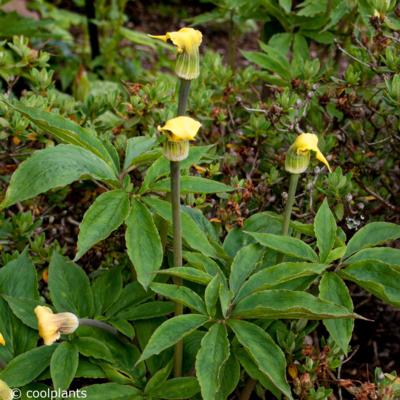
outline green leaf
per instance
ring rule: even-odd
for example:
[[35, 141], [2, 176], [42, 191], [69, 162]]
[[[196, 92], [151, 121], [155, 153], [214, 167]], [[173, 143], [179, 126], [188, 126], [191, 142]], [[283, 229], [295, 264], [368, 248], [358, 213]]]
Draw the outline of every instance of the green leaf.
[[258, 367], [285, 396], [292, 400], [291, 390], [286, 378], [286, 362], [285, 355], [272, 339], [263, 329], [252, 323], [236, 320], [229, 320], [228, 324], [234, 332], [237, 339], [250, 355]]
[[372, 247], [380, 244], [400, 238], [400, 225], [392, 223], [382, 222], [373, 222], [365, 226], [355, 233], [348, 243], [346, 252], [344, 258], [348, 257], [356, 252], [368, 247]]
[[316, 320], [330, 318], [354, 318], [355, 314], [349, 312], [346, 308], [320, 299], [306, 292], [273, 289], [255, 293], [238, 302], [233, 311], [232, 316], [240, 318], [258, 318], [281, 319], [293, 319], [297, 318], [316, 319]]
[[281, 392], [274, 386], [269, 378], [259, 369], [246, 350], [241, 348], [235, 350], [235, 355], [239, 360], [241, 365], [249, 376], [253, 379], [258, 381], [263, 387], [271, 392], [277, 399], [281, 399]]
[[14, 297], [37, 299], [39, 298], [37, 277], [35, 267], [28, 256], [28, 252], [26, 250], [17, 257], [17, 258], [9, 262], [0, 269], [0, 293]]
[[26, 385], [34, 380], [49, 366], [51, 357], [57, 346], [53, 345], [51, 346], [44, 346], [38, 347], [19, 355], [10, 361], [4, 369], [0, 373], [0, 379], [6, 382], [11, 387], [20, 387]]
[[319, 250], [319, 258], [321, 262], [325, 262], [329, 254], [332, 249], [336, 239], [336, 233], [337, 227], [336, 223], [335, 218], [329, 207], [327, 199], [325, 199], [323, 203], [320, 207], [315, 218], [314, 225], [314, 229], [317, 240], [317, 246]]
[[273, 288], [284, 283], [292, 281], [302, 277], [317, 276], [330, 266], [325, 264], [318, 264], [303, 262], [286, 262], [263, 269], [251, 276], [241, 289], [235, 298], [235, 302], [255, 292]]
[[86, 386], [80, 389], [81, 393], [86, 393], [86, 400], [105, 400], [103, 399], [112, 400], [140, 400], [145, 398], [141, 396], [141, 392], [137, 389], [131, 386], [114, 383], [106, 383], [102, 384], [97, 384], [89, 386]]
[[221, 374], [220, 385], [219, 391], [216, 398], [227, 399], [231, 393], [235, 390], [239, 383], [241, 374], [240, 364], [236, 357], [231, 353], [229, 358], [224, 364], [222, 368]]
[[325, 13], [327, 9], [328, 4], [328, 0], [306, 0], [297, 7], [302, 9], [296, 13], [298, 16], [309, 17], [313, 17], [319, 14]]
[[185, 267], [173, 267], [163, 270], [159, 271], [159, 274], [163, 274], [178, 277], [185, 280], [205, 285], [207, 285], [213, 277], [209, 274], [199, 269], [191, 267]]
[[135, 331], [133, 327], [127, 320], [123, 319], [112, 319], [107, 321], [120, 332], [126, 336], [131, 339], [133, 339], [135, 335]]
[[52, 355], [50, 363], [50, 371], [53, 385], [56, 390], [64, 390], [68, 389], [74, 378], [78, 367], [79, 361], [79, 353], [76, 347], [68, 342], [62, 342], [56, 349]]
[[101, 315], [105, 313], [118, 299], [121, 293], [122, 289], [122, 281], [121, 268], [114, 268], [104, 272], [96, 278], [92, 284], [92, 288], [94, 300], [95, 315]]
[[[19, 112], [31, 121], [37, 126], [44, 131], [51, 134], [60, 141], [68, 144], [75, 145], [87, 150], [99, 158], [104, 160], [109, 166], [114, 168], [114, 161], [104, 145], [98, 137], [91, 131], [78, 125], [78, 124], [69, 119], [63, 117], [57, 114], [26, 106], [20, 102], [13, 104], [6, 102], [8, 106]], [[117, 172], [115, 168], [113, 172]]]
[[274, 250], [290, 256], [314, 262], [318, 262], [318, 257], [314, 250], [308, 245], [299, 239], [286, 236], [279, 235], [266, 233], [262, 233], [246, 232], [250, 235], [259, 243], [264, 246], [270, 248]]
[[33, 329], [37, 329], [37, 320], [35, 315], [34, 310], [36, 306], [41, 305], [40, 301], [36, 299], [26, 298], [20, 298], [4, 295], [2, 296], [7, 302], [12, 311], [16, 317], [20, 319], [23, 323]]
[[137, 274], [137, 278], [141, 285], [146, 289], [155, 277], [155, 273], [161, 266], [163, 255], [163, 251], [160, 236], [154, 223], [152, 215], [144, 204], [135, 199], [132, 200], [131, 211], [126, 222], [127, 226], [126, 235], [126, 243], [129, 257], [134, 267]]
[[173, 284], [155, 283], [155, 282], [150, 285], [151, 290], [158, 294], [190, 308], [201, 313], [206, 314], [206, 310], [205, 305], [203, 301], [199, 295], [195, 292], [187, 287]]
[[154, 318], [170, 314], [174, 311], [175, 308], [174, 303], [163, 301], [153, 301], [151, 302], [146, 302], [146, 303], [125, 308], [116, 315], [119, 318], [130, 320], [138, 320], [145, 319]]
[[138, 363], [158, 354], [164, 350], [170, 347], [203, 325], [209, 320], [207, 316], [196, 314], [188, 314], [174, 317], [161, 324], [154, 332], [143, 351]]
[[282, 9], [288, 14], [291, 12], [292, 2], [292, 0], [279, 0], [279, 4]]
[[219, 293], [221, 281], [220, 277], [217, 273], [208, 285], [205, 290], [205, 295], [204, 295], [206, 307], [208, 313], [211, 317], [215, 317], [216, 311], [216, 307], [219, 297]]
[[82, 269], [68, 259], [54, 251], [49, 266], [49, 274], [48, 283], [50, 292], [50, 296], [54, 305], [58, 312], [70, 311], [80, 317], [88, 317], [92, 316], [93, 310], [93, 296], [88, 277]]
[[[320, 282], [319, 289], [320, 292], [319, 297], [324, 300], [346, 307], [349, 311], [353, 312], [353, 303], [347, 287], [341, 278], [335, 272], [326, 272], [323, 276]], [[354, 327], [354, 321], [350, 319], [335, 319], [331, 320], [327, 319], [323, 321], [326, 328], [336, 343], [337, 343], [344, 353], [348, 353], [348, 348]]]
[[152, 148], [156, 141], [156, 139], [152, 137], [140, 136], [138, 137], [134, 137], [127, 140], [125, 155], [124, 166], [124, 170], [127, 170], [131, 165], [135, 163], [136, 159], [144, 153]]
[[155, 390], [153, 391], [152, 395], [156, 398], [168, 400], [191, 399], [195, 398], [195, 396], [200, 390], [197, 380], [193, 377], [182, 377], [168, 380]]
[[18, 202], [32, 198], [51, 189], [65, 186], [77, 180], [90, 177], [99, 180], [112, 181], [116, 182], [117, 180], [115, 173], [107, 163], [89, 151], [74, 145], [60, 145], [48, 148], [34, 152], [33, 155], [19, 165], [12, 177], [4, 199], [0, 206], [2, 208], [8, 207]]
[[97, 197], [96, 199], [86, 212], [80, 225], [77, 248], [78, 248], [74, 261], [76, 261], [80, 258], [92, 247], [97, 243], [105, 239], [115, 230], [121, 225], [126, 218], [129, 212], [129, 196], [124, 190], [113, 190], [104, 193]]
[[146, 394], [150, 394], [150, 395], [160, 387], [168, 378], [172, 370], [173, 365], [172, 360], [165, 366], [165, 367], [159, 370], [150, 378], [145, 387], [144, 392]]
[[[215, 257], [216, 253], [215, 250], [210, 243], [206, 235], [199, 227], [189, 215], [181, 211], [182, 225], [182, 234], [184, 239], [190, 247], [201, 252], [206, 256]], [[155, 210], [158, 215], [172, 224], [171, 205], [169, 202], [156, 198], [146, 196], [144, 200], [148, 206]]]
[[387, 247], [378, 247], [374, 248], [367, 248], [359, 251], [344, 261], [344, 264], [352, 264], [361, 261], [369, 260], [370, 261], [379, 261], [392, 266], [400, 267], [400, 249]]
[[76, 346], [80, 354], [84, 355], [84, 356], [107, 361], [112, 363], [115, 360], [109, 348], [99, 339], [92, 337], [79, 337], [74, 339], [71, 343]]
[[[210, 193], [229, 192], [235, 189], [222, 183], [213, 180], [200, 177], [192, 176], [181, 176], [181, 194], [192, 193]], [[149, 186], [149, 190], [159, 192], [170, 192], [170, 178], [165, 178]]]
[[252, 273], [257, 267], [264, 253], [264, 249], [260, 245], [256, 244], [251, 244], [247, 246], [242, 248], [236, 255], [232, 263], [229, 281], [230, 288], [235, 295], [237, 293], [245, 281]]
[[356, 283], [363, 288], [384, 301], [400, 308], [400, 270], [378, 261], [373, 261], [367, 260], [365, 261], [360, 261], [350, 265], [340, 271], [341, 276], [346, 279]]
[[201, 342], [201, 346], [197, 354], [195, 367], [196, 369], [196, 375], [200, 385], [202, 397], [205, 400], [215, 400], [221, 384], [223, 366], [228, 359], [230, 354], [229, 350], [230, 346], [226, 328], [223, 324], [216, 323], [209, 328], [209, 330], [203, 338]]

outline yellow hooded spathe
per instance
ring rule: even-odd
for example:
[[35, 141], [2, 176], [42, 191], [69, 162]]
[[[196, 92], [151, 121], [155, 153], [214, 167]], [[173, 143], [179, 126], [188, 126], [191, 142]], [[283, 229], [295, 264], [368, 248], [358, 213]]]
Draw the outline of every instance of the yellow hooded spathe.
[[168, 32], [164, 35], [149, 35], [150, 37], [161, 40], [165, 42], [169, 40], [176, 46], [179, 52], [193, 53], [200, 47], [202, 40], [202, 33], [198, 30], [189, 27], [185, 27], [177, 31], [172, 32]]
[[79, 320], [75, 314], [69, 312], [54, 314], [50, 308], [43, 306], [37, 306], [34, 311], [36, 315], [38, 322], [39, 333], [40, 337], [44, 340], [44, 345], [50, 345], [57, 341], [60, 338], [61, 334], [71, 334], [78, 328], [79, 324]]
[[159, 126], [158, 130], [163, 133], [166, 133], [168, 137], [168, 140], [175, 142], [194, 140], [201, 126], [200, 122], [192, 118], [185, 116], [178, 116], [180, 117], [173, 118], [167, 121], [163, 127]]

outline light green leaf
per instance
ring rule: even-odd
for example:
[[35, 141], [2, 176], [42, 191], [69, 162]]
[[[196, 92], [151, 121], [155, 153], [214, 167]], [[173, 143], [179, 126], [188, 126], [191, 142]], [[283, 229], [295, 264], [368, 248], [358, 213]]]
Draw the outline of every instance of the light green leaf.
[[[349, 311], [353, 311], [353, 303], [347, 287], [341, 278], [335, 272], [326, 272], [323, 276], [320, 282], [319, 289], [320, 293], [319, 297], [324, 300], [346, 307]], [[354, 327], [354, 321], [350, 319], [325, 319], [323, 322], [327, 330], [335, 341], [340, 347], [344, 353], [348, 353], [348, 348]]]
[[251, 244], [247, 246], [242, 248], [236, 255], [232, 263], [229, 281], [230, 288], [235, 295], [239, 290], [245, 281], [252, 273], [257, 267], [264, 253], [264, 249], [260, 245], [256, 244]]
[[196, 268], [183, 266], [185, 267], [173, 267], [163, 270], [159, 271], [159, 274], [171, 275], [189, 281], [205, 285], [207, 285], [213, 277], [208, 273]]
[[134, 137], [127, 140], [125, 155], [124, 166], [124, 170], [127, 170], [131, 165], [135, 163], [136, 159], [144, 153], [152, 148], [156, 141], [155, 137], [140, 136], [138, 137]]
[[380, 244], [400, 238], [400, 225], [392, 223], [382, 222], [372, 222], [362, 228], [357, 232], [353, 236], [348, 243], [346, 252], [344, 258], [348, 257], [356, 252], [368, 247], [372, 247]]
[[65, 186], [77, 180], [91, 178], [100, 180], [117, 182], [117, 178], [111, 167], [103, 160], [87, 150], [73, 145], [59, 145], [57, 146], [48, 148], [34, 152], [33, 155], [19, 165], [16, 171], [12, 176], [5, 198], [1, 204], [1, 208], [9, 207], [17, 202], [32, 198], [51, 189]]
[[51, 259], [49, 267], [49, 275], [48, 282], [50, 293], [50, 297], [57, 311], [62, 312], [68, 311], [73, 313], [80, 317], [88, 317], [92, 316], [94, 303], [93, 296], [88, 277], [82, 269], [68, 259], [55, 252], [54, 252]]
[[126, 218], [129, 212], [129, 196], [124, 190], [113, 190], [104, 193], [97, 197], [96, 199], [86, 212], [81, 223], [78, 238], [78, 250], [74, 260], [76, 261], [97, 243], [105, 239], [115, 230], [121, 225]]
[[206, 310], [205, 305], [203, 301], [199, 295], [195, 292], [187, 287], [183, 286], [179, 286], [174, 284], [170, 284], [158, 283], [155, 282], [150, 285], [151, 290], [152, 290], [156, 293], [190, 308], [201, 313], [206, 314]]
[[229, 320], [228, 323], [230, 327], [234, 332], [237, 339], [250, 355], [258, 367], [285, 396], [292, 400], [291, 390], [286, 378], [286, 361], [284, 353], [275, 343], [272, 339], [263, 329], [252, 323], [245, 321], [233, 320]]
[[374, 248], [367, 248], [359, 251], [354, 254], [343, 262], [346, 264], [351, 264], [355, 263], [359, 261], [364, 261], [368, 260], [373, 261], [379, 261], [392, 266], [400, 267], [400, 249], [387, 247], [378, 247]]
[[188, 314], [174, 317], [161, 324], [154, 332], [143, 351], [138, 363], [158, 354], [164, 350], [170, 347], [203, 325], [209, 320], [207, 316], [196, 314]]
[[87, 129], [82, 127], [73, 121], [57, 114], [41, 110], [37, 108], [29, 107], [24, 105], [20, 102], [12, 104], [8, 102], [6, 102], [8, 106], [19, 112], [31, 121], [42, 130], [53, 135], [59, 140], [65, 143], [78, 146], [89, 151], [93, 154], [102, 159], [111, 167], [113, 168], [115, 173], [119, 172], [115, 168], [114, 162], [111, 156], [99, 138], [92, 132]]
[[131, 211], [126, 222], [127, 226], [126, 235], [126, 243], [128, 254], [137, 274], [137, 278], [141, 285], [146, 289], [155, 277], [155, 272], [159, 270], [163, 257], [163, 251], [160, 237], [152, 216], [148, 209], [140, 201], [133, 199], [131, 207]]
[[308, 245], [299, 239], [280, 235], [265, 233], [246, 232], [250, 235], [259, 243], [264, 246], [270, 248], [274, 250], [290, 256], [314, 262], [318, 262], [318, 257], [314, 250]]
[[216, 311], [216, 307], [219, 297], [219, 293], [221, 281], [219, 274], [218, 274], [214, 276], [214, 277], [207, 286], [205, 290], [205, 294], [204, 295], [206, 307], [208, 313], [211, 317], [215, 317]]
[[[182, 176], [180, 181], [181, 185], [181, 194], [192, 193], [210, 193], [229, 192], [235, 189], [222, 183], [213, 180], [200, 177], [192, 176]], [[166, 178], [158, 181], [152, 185], [149, 186], [149, 190], [159, 192], [170, 192], [170, 178]]]
[[306, 292], [273, 289], [254, 293], [237, 303], [231, 316], [241, 318], [258, 318], [281, 319], [289, 319], [304, 318], [308, 319], [345, 318], [354, 318], [357, 316], [344, 307], [322, 300]]
[[78, 367], [79, 361], [79, 354], [77, 348], [72, 344], [68, 342], [62, 342], [56, 349], [52, 355], [50, 363], [50, 372], [53, 383], [54, 388], [57, 389], [64, 390], [68, 389], [74, 378]]
[[203, 338], [201, 342], [201, 346], [197, 354], [195, 366], [196, 370], [196, 375], [200, 385], [202, 397], [205, 400], [215, 400], [221, 384], [222, 374], [224, 364], [228, 360], [230, 352], [229, 351], [230, 345], [228, 340], [226, 327], [222, 324], [216, 323], [209, 328], [209, 330]]
[[235, 302], [255, 292], [273, 288], [284, 283], [292, 281], [302, 277], [317, 276], [330, 266], [325, 264], [318, 264], [303, 262], [288, 262], [286, 263], [282, 263], [263, 269], [251, 276], [241, 289], [235, 298]]
[[279, 0], [279, 4], [282, 9], [288, 14], [291, 12], [292, 2], [292, 0]]
[[395, 267], [392, 267], [379, 261], [374, 261], [366, 260], [364, 261], [360, 261], [350, 265], [340, 271], [341, 276], [346, 279], [356, 283], [363, 288], [384, 301], [400, 308], [400, 270]]
[[336, 223], [335, 218], [329, 207], [327, 199], [325, 199], [318, 211], [314, 221], [314, 229], [317, 240], [317, 246], [319, 250], [319, 258], [321, 262], [325, 262], [329, 254], [332, 249], [336, 239], [336, 233], [337, 227]]

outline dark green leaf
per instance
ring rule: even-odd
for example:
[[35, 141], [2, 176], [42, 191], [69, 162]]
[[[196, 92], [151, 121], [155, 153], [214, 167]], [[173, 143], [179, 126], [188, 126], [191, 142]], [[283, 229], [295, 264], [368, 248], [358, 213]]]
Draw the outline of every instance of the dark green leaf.
[[217, 323], [212, 325], [207, 333], [202, 339], [200, 349], [197, 354], [195, 367], [196, 369], [196, 375], [200, 385], [202, 397], [205, 400], [215, 400], [221, 384], [223, 366], [229, 357], [229, 351], [230, 345], [228, 340], [226, 327], [222, 324]]
[[193, 399], [200, 390], [197, 380], [193, 377], [183, 377], [171, 379], [165, 382], [156, 390], [151, 394], [155, 397], [165, 400]]
[[133, 199], [129, 216], [126, 222], [127, 226], [126, 235], [126, 243], [129, 257], [134, 267], [137, 274], [137, 278], [141, 285], [146, 289], [155, 277], [155, 272], [159, 270], [163, 257], [163, 251], [160, 236], [154, 223], [152, 215], [149, 211], [140, 201]]
[[[324, 274], [320, 282], [319, 289], [320, 293], [319, 297], [324, 300], [346, 307], [349, 311], [353, 312], [353, 303], [347, 287], [341, 278], [335, 272], [329, 272]], [[348, 347], [354, 327], [354, 321], [350, 319], [335, 319], [331, 320], [327, 319], [323, 321], [323, 322], [328, 331], [337, 344], [339, 345], [343, 352], [348, 353]]]
[[315, 218], [314, 225], [314, 229], [317, 240], [317, 244], [319, 251], [319, 258], [321, 262], [325, 262], [335, 242], [336, 238], [336, 232], [337, 228], [335, 218], [329, 207], [327, 199], [325, 199], [323, 203], [320, 207]]
[[113, 190], [104, 193], [97, 197], [96, 199], [86, 212], [80, 225], [77, 248], [78, 248], [74, 261], [78, 260], [84, 254], [97, 243], [105, 239], [124, 222], [129, 212], [129, 196], [124, 190]]
[[154, 318], [170, 314], [174, 311], [174, 303], [163, 301], [154, 301], [150, 302], [146, 302], [146, 303], [125, 308], [116, 315], [119, 318], [121, 318], [134, 321], [135, 320]]
[[86, 399], [89, 400], [141, 400], [145, 398], [141, 396], [141, 392], [137, 389], [131, 386], [114, 383], [105, 383], [103, 384], [97, 384], [89, 386], [83, 387], [80, 392], [86, 392]]
[[55, 389], [65, 390], [68, 389], [74, 378], [78, 367], [79, 361], [79, 354], [77, 349], [74, 345], [67, 342], [62, 342], [56, 349], [52, 355], [50, 363], [50, 370], [51, 376], [53, 383]]
[[163, 270], [159, 271], [159, 274], [163, 274], [178, 277], [185, 280], [205, 285], [207, 285], [213, 277], [209, 274], [199, 269], [185, 266], [186, 267], [173, 267]]

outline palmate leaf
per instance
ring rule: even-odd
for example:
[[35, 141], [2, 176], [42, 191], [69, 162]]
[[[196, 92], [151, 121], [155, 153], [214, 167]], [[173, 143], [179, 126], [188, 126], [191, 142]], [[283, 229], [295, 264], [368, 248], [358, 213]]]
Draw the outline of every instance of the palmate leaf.
[[272, 339], [263, 329], [252, 323], [245, 321], [233, 320], [229, 320], [228, 325], [234, 332], [236, 337], [241, 344], [247, 351], [258, 367], [271, 381], [275, 387], [291, 400], [292, 398], [291, 391], [286, 378], [286, 361], [284, 353], [275, 343]]
[[354, 318], [358, 316], [344, 307], [327, 301], [322, 300], [308, 293], [297, 291], [272, 289], [254, 293], [245, 298], [237, 303], [232, 312], [232, 317], [237, 318], [258, 318], [281, 319], [304, 318], [310, 319], [343, 318]]
[[209, 330], [203, 338], [201, 342], [201, 346], [197, 354], [195, 367], [196, 369], [196, 375], [200, 385], [202, 397], [205, 400], [215, 400], [221, 384], [221, 382], [223, 367], [229, 357], [230, 352], [229, 351], [230, 346], [225, 325], [217, 323], [212, 325]]
[[4, 199], [0, 206], [0, 208], [8, 207], [18, 202], [32, 198], [51, 189], [62, 187], [82, 178], [91, 178], [104, 181], [117, 182], [117, 177], [111, 166], [88, 150], [74, 145], [59, 145], [54, 147], [48, 148], [34, 152], [32, 156], [20, 164], [16, 172], [12, 175], [11, 180]]

